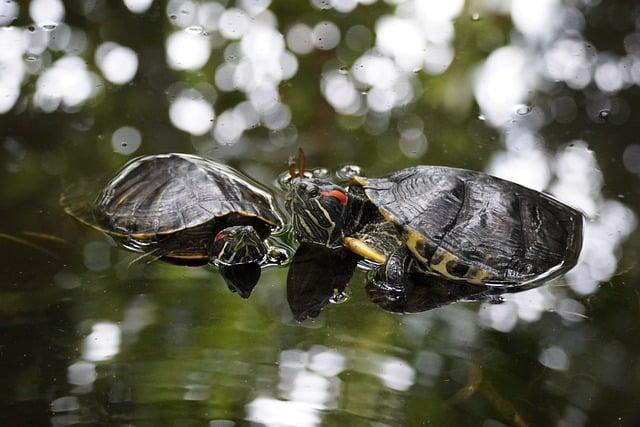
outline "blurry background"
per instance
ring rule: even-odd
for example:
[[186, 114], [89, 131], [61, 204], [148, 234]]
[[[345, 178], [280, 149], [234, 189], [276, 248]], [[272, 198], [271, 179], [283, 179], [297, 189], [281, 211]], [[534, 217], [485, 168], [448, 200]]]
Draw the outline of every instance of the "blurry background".
[[[268, 425], [548, 425], [635, 425], [640, 423], [640, 294], [637, 289], [640, 152], [640, 7], [635, 1], [561, 0], [359, 0], [117, 1], [3, 0], [0, 4], [0, 338], [0, 419], [7, 425], [133, 424], [230, 426], [247, 420]], [[299, 145], [306, 150], [309, 166], [333, 169], [356, 163], [371, 177], [420, 163], [479, 169], [549, 193], [583, 211], [587, 217], [583, 254], [575, 270], [541, 288], [505, 297], [504, 303], [458, 303], [427, 312], [402, 316], [384, 312], [366, 298], [363, 272], [353, 276], [347, 301], [327, 308], [315, 321], [294, 322], [285, 299], [286, 268], [267, 270], [249, 301], [229, 292], [216, 272], [160, 264], [128, 266], [134, 255], [119, 249], [107, 238], [65, 216], [58, 205], [59, 192], [71, 182], [112, 174], [131, 157], [172, 151], [194, 153], [226, 162], [276, 190], [276, 180]]]

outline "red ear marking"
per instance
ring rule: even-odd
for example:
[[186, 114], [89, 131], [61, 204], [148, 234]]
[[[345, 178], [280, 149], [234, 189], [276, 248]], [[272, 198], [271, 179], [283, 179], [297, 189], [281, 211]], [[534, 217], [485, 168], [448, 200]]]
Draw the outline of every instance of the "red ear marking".
[[224, 234], [221, 232], [219, 232], [216, 236], [214, 240], [217, 241], [223, 240], [224, 238]]
[[321, 192], [320, 194], [322, 195], [336, 198], [342, 205], [346, 205], [348, 201], [348, 196], [344, 193], [342, 191], [334, 190], [333, 191], [329, 191]]

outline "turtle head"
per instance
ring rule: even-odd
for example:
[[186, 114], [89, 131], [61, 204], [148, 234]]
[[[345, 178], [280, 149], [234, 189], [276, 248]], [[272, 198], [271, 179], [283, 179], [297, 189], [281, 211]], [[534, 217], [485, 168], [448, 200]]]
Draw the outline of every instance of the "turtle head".
[[293, 230], [298, 240], [302, 242], [312, 243], [334, 248], [342, 246], [342, 232], [347, 220], [347, 210], [349, 199], [345, 189], [328, 181], [314, 178], [298, 177], [291, 180], [286, 199], [286, 206], [292, 216]]
[[233, 226], [222, 229], [215, 237], [209, 248], [209, 255], [212, 262], [227, 265], [245, 264], [263, 261], [267, 251], [263, 241], [253, 227], [245, 225], [246, 226]]

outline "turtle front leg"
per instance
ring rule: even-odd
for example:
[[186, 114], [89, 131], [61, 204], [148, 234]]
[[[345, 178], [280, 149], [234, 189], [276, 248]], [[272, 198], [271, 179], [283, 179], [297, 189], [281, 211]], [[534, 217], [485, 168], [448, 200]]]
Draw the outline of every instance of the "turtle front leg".
[[409, 289], [413, 285], [408, 276], [414, 268], [415, 259], [403, 244], [390, 254], [387, 259], [387, 262], [375, 270], [373, 280], [377, 286], [383, 288], [389, 292], [398, 296], [398, 298], [404, 296]]

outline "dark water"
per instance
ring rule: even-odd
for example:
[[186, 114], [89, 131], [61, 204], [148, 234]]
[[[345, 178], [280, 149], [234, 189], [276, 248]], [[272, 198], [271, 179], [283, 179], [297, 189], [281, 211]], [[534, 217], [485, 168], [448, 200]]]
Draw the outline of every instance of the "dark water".
[[[181, 2], [103, 1], [24, 0], [0, 3], [0, 237], [0, 396], [2, 425], [258, 425], [550, 425], [567, 426], [640, 424], [640, 296], [637, 285], [640, 148], [640, 8], [633, 2], [435, 1], [298, 1]], [[297, 323], [289, 307], [285, 268], [267, 268], [247, 301], [228, 291], [220, 275], [209, 269], [129, 262], [136, 256], [64, 214], [57, 201], [62, 189], [70, 183], [109, 175], [134, 156], [167, 152], [197, 153], [230, 164], [277, 192], [276, 180], [300, 145], [306, 150], [309, 166], [335, 169], [356, 163], [371, 177], [417, 164], [445, 165], [485, 171], [549, 193], [587, 214], [584, 249], [576, 269], [542, 287], [504, 297], [504, 301], [464, 302], [404, 316], [387, 312], [370, 300], [365, 272], [357, 270], [348, 287], [313, 320]]]

